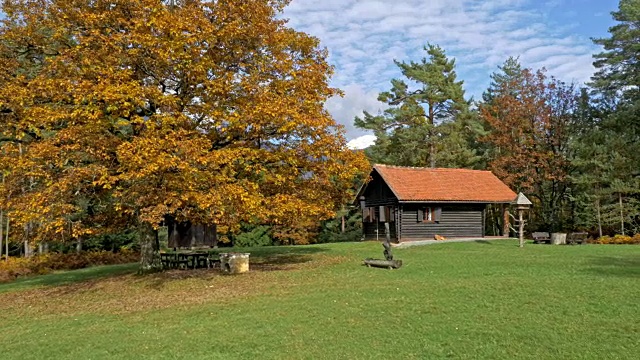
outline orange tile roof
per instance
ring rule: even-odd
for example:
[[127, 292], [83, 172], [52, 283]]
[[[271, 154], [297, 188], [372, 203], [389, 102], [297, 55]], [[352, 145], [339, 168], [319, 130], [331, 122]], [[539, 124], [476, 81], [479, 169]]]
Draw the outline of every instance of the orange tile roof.
[[503, 203], [512, 202], [518, 195], [492, 173], [488, 171], [462, 169], [403, 167], [383, 165], [377, 164], [373, 169], [378, 172], [400, 201], [449, 201], [472, 202], [490, 202]]

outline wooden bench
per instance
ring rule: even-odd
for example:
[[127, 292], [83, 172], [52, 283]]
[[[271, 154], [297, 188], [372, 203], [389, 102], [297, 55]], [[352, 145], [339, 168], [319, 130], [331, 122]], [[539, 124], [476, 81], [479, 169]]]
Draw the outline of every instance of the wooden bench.
[[566, 240], [566, 244], [572, 244], [570, 245], [577, 244], [586, 244], [587, 242], [588, 233], [584, 232], [577, 232], [573, 233], [569, 233], [567, 236]]
[[547, 232], [535, 232], [531, 234], [534, 241], [534, 243], [538, 244], [541, 243], [550, 243], [551, 239], [550, 238], [550, 234]]

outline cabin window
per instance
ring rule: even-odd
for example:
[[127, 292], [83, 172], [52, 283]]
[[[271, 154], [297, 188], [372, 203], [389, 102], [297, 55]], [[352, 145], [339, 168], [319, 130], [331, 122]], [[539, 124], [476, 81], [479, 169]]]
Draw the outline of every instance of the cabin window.
[[418, 222], [429, 223], [439, 222], [441, 214], [441, 207], [422, 207], [418, 209], [417, 220]]
[[376, 208], [374, 207], [365, 207], [363, 210], [363, 222], [367, 223], [371, 223], [376, 222]]
[[433, 222], [433, 212], [431, 207], [427, 207], [423, 209], [423, 217], [422, 221], [425, 222]]

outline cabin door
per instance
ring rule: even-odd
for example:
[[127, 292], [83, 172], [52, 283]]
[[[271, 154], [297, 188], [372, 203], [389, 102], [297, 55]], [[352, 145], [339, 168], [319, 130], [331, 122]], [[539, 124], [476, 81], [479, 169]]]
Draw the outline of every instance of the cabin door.
[[390, 241], [396, 241], [397, 239], [396, 219], [397, 209], [395, 206], [379, 206], [379, 217], [381, 228], [379, 231], [383, 241], [388, 234]]

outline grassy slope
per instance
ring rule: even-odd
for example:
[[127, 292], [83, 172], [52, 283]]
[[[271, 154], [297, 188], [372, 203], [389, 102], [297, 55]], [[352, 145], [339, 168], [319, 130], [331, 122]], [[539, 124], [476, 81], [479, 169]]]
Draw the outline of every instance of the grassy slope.
[[101, 279], [82, 272], [82, 282], [73, 283], [71, 273], [49, 275], [46, 281], [31, 279], [29, 283], [0, 284], [0, 355], [8, 359], [51, 358], [154, 358], [259, 358], [263, 359], [374, 358], [524, 358], [634, 359], [640, 348], [640, 246], [555, 246], [531, 245], [519, 250], [514, 240], [485, 242], [441, 244], [397, 250], [395, 255], [406, 263], [400, 270], [370, 269], [359, 265], [364, 257], [380, 257], [382, 246], [374, 243], [338, 244], [253, 250], [253, 272], [240, 276], [226, 276], [204, 271], [175, 271], [142, 278], [125, 273], [133, 267], [98, 268], [99, 277], [115, 271], [116, 275]]

